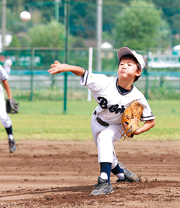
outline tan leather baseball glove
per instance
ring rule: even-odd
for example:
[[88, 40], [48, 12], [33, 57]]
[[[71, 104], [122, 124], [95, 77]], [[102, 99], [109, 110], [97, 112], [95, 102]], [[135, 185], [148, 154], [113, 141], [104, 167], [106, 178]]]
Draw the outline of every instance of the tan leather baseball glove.
[[139, 128], [140, 124], [140, 119], [143, 112], [143, 107], [138, 101], [134, 100], [130, 105], [130, 106], [126, 108], [122, 116], [122, 124], [125, 130], [125, 133], [123, 135], [125, 141], [126, 137], [133, 137], [133, 133]]

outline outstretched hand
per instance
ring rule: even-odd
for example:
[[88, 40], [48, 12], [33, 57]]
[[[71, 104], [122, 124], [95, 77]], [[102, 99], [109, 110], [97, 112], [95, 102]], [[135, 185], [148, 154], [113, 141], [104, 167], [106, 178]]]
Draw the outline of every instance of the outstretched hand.
[[60, 62], [56, 61], [53, 63], [55, 64], [51, 64], [51, 68], [47, 71], [51, 74], [55, 74], [65, 72], [71, 72], [78, 76], [82, 76], [85, 72], [85, 69], [81, 68], [82, 67], [66, 64], [61, 64]]
[[51, 68], [47, 71], [51, 74], [54, 74], [61, 73], [67, 70], [66, 69], [67, 64], [61, 64], [60, 62], [56, 61], [55, 60], [54, 64], [51, 64]]

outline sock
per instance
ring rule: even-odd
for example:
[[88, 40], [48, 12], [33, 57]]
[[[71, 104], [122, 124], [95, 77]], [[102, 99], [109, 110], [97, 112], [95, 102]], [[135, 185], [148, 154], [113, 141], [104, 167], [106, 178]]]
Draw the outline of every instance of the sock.
[[5, 128], [8, 135], [8, 139], [13, 140], [12, 126], [8, 127], [10, 128]]
[[9, 134], [8, 137], [9, 140], [14, 140], [14, 139], [12, 134]]
[[114, 175], [119, 179], [122, 180], [126, 177], [124, 177], [124, 173], [119, 173], [117, 174]]
[[124, 170], [120, 168], [118, 164], [117, 165], [114, 169], [111, 170], [111, 171], [117, 178], [123, 180], [124, 178]]
[[101, 172], [100, 176], [103, 180], [104, 179], [108, 180], [109, 185], [110, 183], [110, 179], [111, 169], [111, 165], [113, 164], [109, 163], [100, 163], [100, 174]]

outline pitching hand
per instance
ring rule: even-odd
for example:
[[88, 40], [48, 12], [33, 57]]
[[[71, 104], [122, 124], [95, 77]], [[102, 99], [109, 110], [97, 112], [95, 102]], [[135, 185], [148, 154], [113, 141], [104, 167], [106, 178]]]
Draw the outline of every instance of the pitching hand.
[[55, 60], [54, 64], [51, 64], [51, 68], [47, 71], [51, 74], [55, 74], [60, 73], [67, 71], [68, 67], [68, 65], [66, 64], [61, 64], [60, 62], [56, 61]]

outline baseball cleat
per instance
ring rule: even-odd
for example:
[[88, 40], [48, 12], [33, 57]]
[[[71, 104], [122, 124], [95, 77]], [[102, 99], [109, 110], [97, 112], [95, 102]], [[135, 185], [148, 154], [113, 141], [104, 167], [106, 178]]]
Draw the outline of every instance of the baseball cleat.
[[15, 140], [9, 140], [9, 149], [10, 153], [13, 153], [16, 149], [16, 147]]
[[131, 182], [135, 181], [133, 182], [140, 182], [141, 181], [139, 177], [134, 173], [130, 171], [120, 162], [118, 163], [120, 168], [124, 170], [125, 179], [123, 180], [130, 180]]
[[92, 195], [97, 195], [108, 194], [112, 192], [113, 192], [113, 188], [112, 188], [111, 184], [108, 184], [108, 180], [103, 179], [99, 177], [98, 178], [98, 182], [95, 186], [94, 190], [89, 194]]
[[125, 176], [124, 179], [119, 179], [115, 181], [118, 183], [125, 183], [123, 182], [131, 183], [134, 181], [130, 180]]

